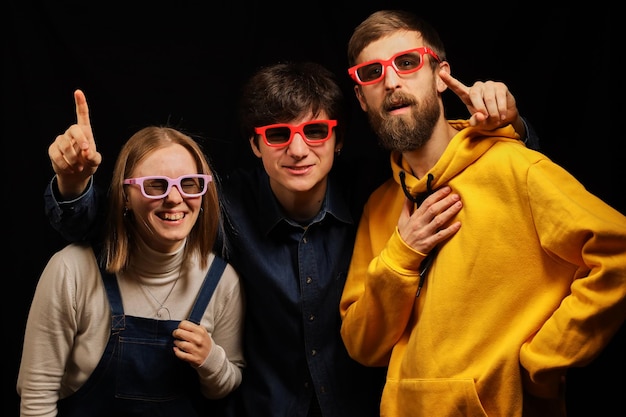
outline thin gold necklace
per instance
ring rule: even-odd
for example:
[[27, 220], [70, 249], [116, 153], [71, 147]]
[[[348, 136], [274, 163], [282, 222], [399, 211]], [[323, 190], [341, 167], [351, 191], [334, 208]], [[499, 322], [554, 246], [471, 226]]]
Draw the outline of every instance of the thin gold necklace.
[[164, 320], [165, 313], [167, 313], [167, 320], [171, 320], [171, 314], [169, 309], [165, 305], [165, 304], [172, 293], [177, 283], [181, 276], [182, 272], [182, 266], [178, 275], [162, 302], [158, 300], [156, 296], [151, 292], [149, 288], [142, 283], [138, 275], [136, 277], [141, 289], [146, 297], [149, 295], [159, 306], [156, 311], [155, 316], [158, 320]]

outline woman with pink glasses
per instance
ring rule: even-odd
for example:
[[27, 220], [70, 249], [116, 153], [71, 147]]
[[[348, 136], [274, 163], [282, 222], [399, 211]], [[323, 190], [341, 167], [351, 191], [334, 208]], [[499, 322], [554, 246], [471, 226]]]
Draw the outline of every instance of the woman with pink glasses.
[[[147, 127], [134, 134], [123, 147], [116, 162], [108, 195], [108, 215], [102, 245], [71, 244], [52, 256], [39, 280], [29, 314], [17, 387], [21, 400], [21, 416], [205, 416], [211, 409], [211, 401], [225, 396], [240, 385], [244, 363], [242, 346], [243, 294], [236, 271], [213, 251], [221, 221], [217, 190], [211, 169], [200, 147], [191, 137], [168, 127]], [[87, 104], [81, 91], [75, 92], [79, 121], [57, 139], [68, 144], [90, 133]], [[57, 177], [60, 189], [67, 185], [64, 174]]]

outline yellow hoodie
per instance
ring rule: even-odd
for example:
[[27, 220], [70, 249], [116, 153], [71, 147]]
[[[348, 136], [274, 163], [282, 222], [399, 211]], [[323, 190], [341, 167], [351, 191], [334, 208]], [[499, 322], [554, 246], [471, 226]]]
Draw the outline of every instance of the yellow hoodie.
[[[398, 216], [406, 198], [400, 184], [400, 173], [404, 171], [406, 187], [412, 196], [427, 192], [427, 178], [415, 178], [399, 153], [391, 153], [393, 177], [378, 188], [365, 206], [340, 307], [343, 322], [341, 333], [351, 357], [366, 365], [389, 367], [381, 404], [381, 417], [417, 416], [434, 417], [459, 416], [492, 416], [513, 417], [529, 415], [528, 398], [548, 398], [545, 402], [564, 409], [562, 378], [569, 367], [586, 365], [599, 354], [626, 319], [626, 217], [587, 191], [575, 178], [544, 155], [520, 144], [511, 125], [494, 131], [483, 131], [470, 127], [466, 121], [450, 121], [459, 130], [431, 172], [433, 190], [447, 184], [462, 197], [463, 207], [455, 219], [463, 224], [457, 234], [440, 246], [418, 298], [418, 270], [424, 255], [405, 245], [397, 231]], [[535, 410], [533, 415], [555, 415], [553, 409]]]

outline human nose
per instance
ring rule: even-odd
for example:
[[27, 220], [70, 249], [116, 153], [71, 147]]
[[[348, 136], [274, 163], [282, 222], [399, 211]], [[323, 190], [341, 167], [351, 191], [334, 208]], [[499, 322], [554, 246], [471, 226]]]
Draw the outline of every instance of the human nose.
[[183, 197], [180, 191], [179, 186], [180, 185], [172, 185], [172, 186], [169, 192], [165, 197], [166, 201], [168, 201], [177, 203], [183, 201]]
[[386, 89], [392, 89], [396, 88], [399, 84], [400, 77], [392, 63], [390, 63], [384, 66], [383, 81], [384, 85]]
[[300, 132], [296, 132], [290, 144], [289, 145], [287, 150], [290, 155], [297, 158], [300, 158], [307, 155], [309, 150], [309, 146], [305, 141], [301, 133]]

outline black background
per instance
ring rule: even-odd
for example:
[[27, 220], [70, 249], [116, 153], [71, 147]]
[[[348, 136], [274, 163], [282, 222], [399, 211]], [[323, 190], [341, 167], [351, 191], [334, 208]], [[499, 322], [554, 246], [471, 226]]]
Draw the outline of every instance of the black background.
[[[468, 86], [477, 80], [504, 80], [516, 98], [518, 107], [540, 136], [542, 151], [576, 176], [588, 189], [622, 212], [626, 213], [623, 137], [623, 90], [617, 90], [623, 78], [623, 31], [617, 28], [617, 9], [599, 1], [575, 7], [572, 3], [528, 5], [520, 1], [465, 2], [454, 6], [450, 2], [422, 3], [415, 1], [338, 1], [294, 2], [288, 7], [246, 0], [219, 2], [176, 2], [12, 1], [4, 12], [3, 93], [4, 223], [8, 225], [5, 261], [4, 321], [12, 324], [5, 331], [5, 412], [17, 416], [19, 400], [15, 388], [25, 321], [37, 279], [51, 254], [65, 244], [50, 228], [43, 212], [43, 191], [53, 174], [47, 154], [48, 145], [75, 120], [73, 90], [80, 87], [86, 94], [96, 141], [104, 160], [96, 180], [106, 186], [119, 148], [133, 132], [149, 124], [170, 124], [186, 131], [200, 140], [219, 173], [252, 161], [248, 145], [240, 138], [235, 116], [236, 104], [242, 82], [261, 65], [289, 59], [318, 61], [338, 74], [348, 95], [352, 117], [347, 144], [341, 156], [375, 172], [387, 168], [386, 154], [380, 150], [352, 93], [347, 71], [346, 44], [353, 28], [371, 12], [383, 8], [404, 8], [424, 16], [441, 32], [453, 74]], [[625, 373], [626, 339], [623, 329], [598, 359], [586, 367], [569, 372], [568, 405], [570, 416], [600, 416], [625, 415]], [[446, 96], [449, 118], [466, 117], [465, 109], [452, 94]], [[378, 180], [375, 174], [363, 181]]]

